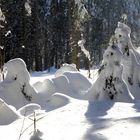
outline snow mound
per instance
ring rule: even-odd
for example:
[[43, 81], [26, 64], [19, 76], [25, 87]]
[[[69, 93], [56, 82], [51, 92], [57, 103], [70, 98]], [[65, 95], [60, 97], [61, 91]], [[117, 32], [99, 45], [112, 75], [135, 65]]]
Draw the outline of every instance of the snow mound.
[[16, 111], [14, 107], [12, 107], [7, 104], [1, 99], [0, 100], [0, 125], [7, 125], [11, 123], [19, 118], [19, 116]]
[[5, 78], [0, 84], [0, 98], [1, 98], [7, 103], [11, 105], [12, 105], [18, 109], [26, 104], [30, 103], [32, 99], [32, 98], [36, 93], [35, 89], [31, 86], [29, 82], [30, 82], [30, 76], [28, 70], [27, 70], [25, 62], [21, 59], [20, 58], [16, 58], [9, 61], [4, 65], [4, 70], [6, 73]]
[[46, 99], [49, 99], [51, 95], [55, 93], [56, 89], [55, 90], [55, 86], [52, 80], [48, 79], [46, 79], [42, 82], [40, 82], [40, 81], [35, 83], [33, 86], [36, 90], [38, 93], [39, 94], [44, 95]]
[[81, 96], [80, 92], [84, 90], [86, 90], [90, 88], [92, 84], [90, 82], [87, 78], [80, 73], [78, 72], [66, 72], [62, 75], [66, 76], [69, 82], [70, 90], [71, 88], [71, 93], [69, 95], [75, 98], [81, 99], [85, 99], [85, 97]]
[[25, 106], [24, 106], [18, 110], [19, 113], [24, 116], [28, 116], [34, 113], [35, 110], [40, 110], [41, 108], [41, 106], [37, 104], [35, 104], [31, 103], [33, 104], [28, 104]]
[[75, 64], [69, 64], [65, 63], [67, 64], [63, 64], [63, 66], [59, 69], [56, 71], [55, 76], [56, 77], [63, 75], [64, 72], [73, 71], [78, 71]]
[[35, 89], [37, 92], [41, 92], [42, 90], [41, 85], [42, 87], [43, 82], [39, 81], [37, 82], [36, 82], [32, 85]]
[[16, 59], [9, 60], [5, 65], [4, 63], [4, 71], [7, 71], [6, 74], [5, 80], [7, 81], [16, 80], [22, 84], [25, 82], [26, 83], [28, 81], [30, 81], [30, 75], [26, 67], [26, 66], [25, 62], [21, 59], [20, 58], [16, 58]]
[[56, 92], [59, 92], [65, 94], [69, 93], [70, 89], [69, 82], [68, 78], [64, 75], [57, 77], [52, 79], [52, 80], [54, 83], [56, 90]]
[[49, 106], [55, 108], [61, 107], [64, 106], [70, 102], [70, 98], [67, 96], [60, 93], [55, 93], [57, 94], [52, 95], [51, 99], [48, 103]]

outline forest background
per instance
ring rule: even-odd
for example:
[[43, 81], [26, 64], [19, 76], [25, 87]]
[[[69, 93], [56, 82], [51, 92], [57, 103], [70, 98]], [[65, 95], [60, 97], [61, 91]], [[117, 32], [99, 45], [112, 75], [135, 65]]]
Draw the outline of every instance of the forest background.
[[[64, 63], [75, 63], [78, 69], [83, 68], [88, 69], [94, 65], [98, 65], [102, 59], [102, 55], [108, 44], [110, 38], [114, 33], [118, 21], [122, 21], [131, 27], [132, 31], [131, 37], [133, 41], [135, 47], [140, 47], [140, 0], [0, 0], [0, 67], [2, 68], [3, 64], [9, 60], [15, 58], [20, 57], [26, 62], [28, 70], [33, 71], [40, 71], [48, 69], [52, 67], [58, 68]], [[90, 56], [90, 60], [85, 54], [81, 49], [81, 48], [78, 44], [79, 40], [85, 40], [84, 48], [89, 51]]]

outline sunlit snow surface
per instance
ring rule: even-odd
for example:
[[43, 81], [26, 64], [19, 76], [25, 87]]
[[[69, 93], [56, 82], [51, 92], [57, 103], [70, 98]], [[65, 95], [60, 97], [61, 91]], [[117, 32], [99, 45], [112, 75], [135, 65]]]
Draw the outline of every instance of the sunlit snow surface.
[[[34, 135], [33, 118], [33, 114], [25, 118], [22, 116], [18, 116], [16, 112], [15, 115], [11, 115], [11, 120], [16, 119], [12, 122], [7, 125], [0, 125], [0, 140], [19, 140], [17, 139], [24, 140], [36, 140], [32, 138], [39, 138], [43, 140], [116, 140], [120, 139], [127, 140], [139, 140], [140, 135], [139, 131], [140, 127], [140, 102], [134, 103], [121, 103], [117, 102], [115, 103], [110, 101], [106, 102], [107, 101], [97, 102], [90, 102], [73, 98], [66, 95], [61, 95], [61, 93], [57, 93], [58, 97], [60, 97], [61, 101], [59, 100], [62, 104], [62, 101], [66, 101], [66, 104], [65, 104], [59, 108], [50, 105], [46, 105], [46, 110], [40, 110], [36, 111], [36, 126], [39, 132]], [[41, 81], [47, 78], [51, 79], [54, 78], [53, 73], [40, 73], [36, 74], [30, 79], [36, 82], [33, 80]], [[87, 77], [87, 71], [81, 69], [81, 73]], [[96, 70], [91, 72], [96, 76]], [[24, 125], [22, 130], [23, 120], [24, 121]], [[2, 108], [0, 108], [0, 111], [3, 111]], [[57, 99], [56, 97], [56, 101], [58, 101]], [[3, 113], [5, 112], [0, 112]], [[20, 135], [21, 132], [21, 137]]]
[[[112, 102], [102, 102], [98, 103], [90, 104], [86, 101], [77, 100], [75, 99], [71, 99], [71, 103], [53, 111], [47, 112], [40, 114], [36, 117], [37, 119], [42, 118], [37, 121], [37, 129], [43, 133], [42, 138], [44, 140], [72, 140], [70, 139], [77, 140], [114, 140], [123, 139], [130, 140], [135, 139], [133, 140], [138, 140], [140, 136], [139, 132], [140, 126], [140, 115], [139, 110], [136, 110], [134, 104], [122, 103], [117, 103], [113, 104]], [[5, 126], [0, 126], [0, 132], [1, 130], [0, 139], [3, 140], [11, 140], [11, 139], [15, 140], [19, 138], [20, 131], [22, 126], [23, 119], [19, 119], [9, 125]], [[28, 140], [33, 133], [33, 121], [26, 118], [23, 131], [24, 131], [20, 139], [23, 140]]]
[[[102, 64], [106, 67], [98, 74], [98, 69], [91, 69], [91, 79], [88, 77], [89, 73], [85, 70], [78, 71], [75, 66], [66, 64], [58, 70], [51, 68], [50, 70], [42, 72], [34, 72], [30, 75], [23, 60], [19, 59], [14, 59], [5, 64], [5, 68], [7, 69], [7, 74], [5, 74], [5, 79], [1, 82], [0, 87], [0, 140], [119, 140], [139, 140], [140, 136], [139, 129], [140, 131], [140, 96], [139, 91], [140, 87], [139, 74], [140, 65], [138, 60], [140, 60], [139, 49], [136, 50], [132, 45], [129, 37], [130, 31], [125, 32], [128, 27], [118, 23], [118, 29], [115, 33], [119, 38], [121, 33], [119, 48], [123, 50], [123, 43], [127, 43], [130, 50], [130, 54], [122, 55], [114, 45], [108, 47], [104, 55]], [[104, 89], [106, 78], [113, 74], [113, 77], [118, 78], [118, 83], [114, 83], [116, 90], [122, 89], [119, 95], [116, 94], [117, 100], [109, 98], [106, 98], [106, 92], [99, 92]], [[100, 100], [96, 100], [93, 96], [95, 93], [101, 95]], [[134, 100], [126, 100], [129, 94], [133, 94]], [[131, 74], [134, 76], [130, 77], [133, 82], [132, 85], [128, 79]], [[31, 95], [31, 100], [27, 97]]]

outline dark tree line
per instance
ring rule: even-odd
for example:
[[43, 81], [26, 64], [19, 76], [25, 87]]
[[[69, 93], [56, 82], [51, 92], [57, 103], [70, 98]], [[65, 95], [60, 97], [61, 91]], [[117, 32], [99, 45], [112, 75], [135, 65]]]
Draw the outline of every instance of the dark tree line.
[[[116, 27], [118, 21], [121, 20], [121, 16], [125, 13], [128, 18], [126, 20], [133, 30], [134, 32], [134, 36], [135, 44], [138, 45], [140, 41], [135, 39], [139, 37], [140, 25], [139, 21], [140, 17], [140, 0], [133, 0], [133, 2], [125, 0], [124, 1], [120, 0], [101, 0], [103, 1], [95, 0], [0, 0], [0, 66], [1, 68], [5, 61], [6, 62], [11, 59], [19, 57], [23, 59], [26, 63], [29, 70], [36, 70], [38, 71], [48, 69], [54, 65], [57, 69], [64, 63], [75, 63], [77, 66], [77, 68], [89, 68], [89, 63], [94, 64], [92, 63], [98, 64], [102, 58], [102, 53], [105, 47], [107, 47], [107, 43], [112, 33]], [[86, 40], [85, 47], [90, 53], [91, 57], [91, 62], [86, 58], [84, 54], [78, 45], [78, 42], [82, 37]], [[133, 9], [131, 9], [130, 4], [133, 5]]]

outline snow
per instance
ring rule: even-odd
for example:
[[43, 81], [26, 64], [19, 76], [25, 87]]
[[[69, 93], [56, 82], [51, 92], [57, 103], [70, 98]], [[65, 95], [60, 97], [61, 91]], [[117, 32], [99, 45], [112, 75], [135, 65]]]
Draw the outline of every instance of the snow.
[[91, 58], [90, 57], [90, 53], [85, 49], [84, 44], [87, 42], [83, 39], [79, 41], [78, 42], [79, 47], [80, 46], [83, 53], [85, 54], [86, 58], [88, 58], [89, 62]]
[[[61, 68], [57, 70], [53, 68], [49, 71], [39, 72], [33, 72], [31, 75], [27, 70], [25, 62], [22, 59], [18, 58], [8, 61], [4, 66], [4, 79], [0, 84], [0, 140], [78, 140], [116, 140], [120, 139], [133, 140], [139, 140], [140, 135], [139, 131], [140, 127], [140, 98], [139, 91], [140, 87], [139, 84], [140, 80], [139, 73], [140, 66], [139, 61], [139, 52], [132, 46], [130, 35], [131, 31], [128, 26], [120, 22], [115, 32], [115, 36], [118, 42], [111, 41], [103, 56], [103, 60], [99, 69], [90, 70], [94, 76], [92, 79], [88, 79], [87, 70], [77, 70], [75, 64], [64, 64]], [[128, 44], [128, 53], [125, 49], [127, 42]]]
[[140, 85], [140, 69], [140, 54], [138, 50], [139, 49], [135, 49], [132, 43], [130, 36], [131, 30], [128, 26], [123, 23], [121, 23], [119, 22], [117, 27], [115, 31], [115, 35], [118, 40], [118, 45], [121, 50], [122, 51], [124, 55], [121, 62], [123, 65], [123, 78], [125, 81], [131, 93], [134, 97], [136, 99], [140, 99], [139, 89]]
[[75, 64], [68, 64], [66, 63], [62, 65], [62, 67], [55, 72], [55, 77], [59, 77], [59, 76], [63, 75], [64, 72], [73, 71], [78, 71]]
[[41, 106], [37, 104], [29, 104], [27, 105], [26, 105], [22, 107], [18, 110], [19, 113], [24, 116], [28, 116], [34, 113], [34, 111], [42, 109], [41, 108]]
[[10, 35], [11, 33], [10, 29], [8, 32], [7, 30], [7, 33], [5, 35], [6, 37]]
[[80, 16], [79, 19], [80, 17], [80, 21], [84, 20], [85, 18], [88, 14], [87, 10], [84, 5], [84, 2], [80, 0], [75, 0], [75, 5], [79, 6], [78, 7], [78, 11]]
[[106, 50], [103, 56], [103, 60], [102, 64], [101, 64], [103, 68], [101, 69], [98, 77], [94, 84], [84, 93], [88, 100], [100, 100], [98, 101], [105, 100], [113, 100], [123, 102], [133, 102], [133, 98], [132, 98], [128, 89], [127, 86], [123, 80], [122, 75], [123, 69], [123, 65], [122, 67], [121, 62], [122, 54], [118, 46], [114, 44], [112, 45], [110, 44]]
[[6, 125], [12, 123], [12, 122], [17, 120], [18, 119], [20, 115], [17, 113], [15, 108], [10, 106], [7, 104], [1, 99], [0, 100], [0, 115], [1, 113], [0, 118], [0, 125]]
[[30, 5], [30, 1], [28, 0], [26, 1], [24, 7], [25, 5], [25, 9], [27, 13], [27, 16], [31, 16], [32, 12], [31, 6]]
[[[72, 99], [70, 103], [60, 108], [53, 111], [47, 112], [44, 114], [39, 114], [37, 117], [37, 128], [43, 135], [38, 134], [33, 132], [33, 123], [31, 119], [25, 118], [25, 125], [23, 131], [26, 130], [22, 135], [20, 139], [23, 140], [28, 140], [32, 135], [32, 138], [38, 137], [44, 140], [61, 140], [65, 139], [69, 140], [73, 139], [74, 140], [105, 140], [103, 139], [117, 140], [118, 138], [123, 139], [131, 140], [132, 139], [138, 140], [140, 135], [139, 132], [139, 119], [140, 113], [134, 108], [134, 104], [130, 103], [98, 102], [92, 103], [94, 102], [88, 103], [87, 101]], [[22, 122], [22, 119], [17, 119], [14, 123], [0, 127], [1, 134], [0, 135], [0, 139], [5, 140], [18, 139]], [[7, 130], [9, 133], [7, 136]]]
[[33, 86], [40, 95], [41, 93], [43, 97], [43, 95], [46, 96], [46, 98], [50, 98], [51, 95], [55, 93], [55, 86], [52, 80], [48, 79], [46, 79], [42, 82], [40, 82], [40, 81], [35, 83]]
[[38, 131], [33, 133], [33, 136], [31, 136], [30, 140], [44, 140], [41, 138], [42, 134], [38, 129]]
[[[47, 107], [52, 108], [56, 108], [52, 111], [45, 110], [47, 112], [37, 113], [36, 119], [39, 120], [36, 122], [38, 131], [34, 133], [33, 125], [33, 121], [29, 118], [34, 118], [31, 116], [25, 118], [25, 122], [24, 126], [20, 140], [29, 140], [27, 139], [34, 140], [61, 140], [65, 139], [69, 140], [73, 139], [74, 140], [102, 140], [107, 139], [114, 140], [119, 138], [121, 139], [125, 139], [129, 140], [133, 139], [138, 140], [140, 135], [139, 132], [139, 119], [140, 114], [138, 109], [140, 109], [140, 103], [121, 103], [117, 102], [115, 103], [111, 101], [109, 102], [104, 101], [100, 102], [90, 102], [83, 100], [75, 99], [71, 97], [57, 93], [54, 97], [53, 99]], [[1, 130], [0, 139], [3, 140], [18, 139], [20, 134], [21, 127], [23, 122], [23, 118], [16, 119], [9, 123], [6, 119], [8, 125], [0, 125], [0, 132]], [[71, 75], [73, 74], [68, 72], [64, 75]], [[57, 108], [55, 107], [61, 104], [61, 107]], [[76, 77], [80, 77], [83, 73], [80, 74]], [[9, 116], [13, 119], [15, 117]], [[57, 101], [59, 97], [59, 102]], [[8, 136], [7, 134], [8, 131]]]
[[5, 19], [5, 18], [2, 12], [1, 7], [0, 10], [0, 21], [4, 21]]
[[30, 75], [28, 71], [27, 70], [25, 62], [21, 59], [19, 58], [8, 61], [4, 66], [5, 76], [4, 80], [0, 83], [0, 98], [4, 100], [7, 104], [13, 105], [14, 107], [18, 109], [23, 106], [29, 103], [33, 95], [37, 93], [36, 92], [35, 89], [31, 86], [29, 82], [30, 80]]

